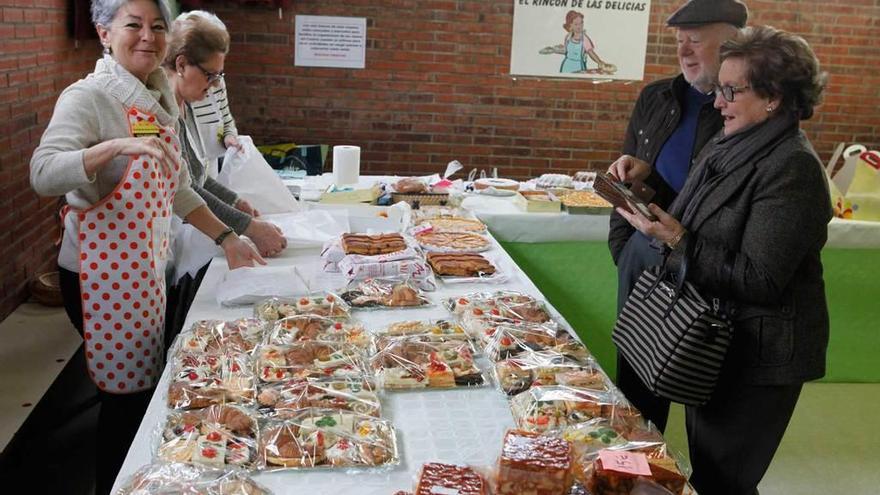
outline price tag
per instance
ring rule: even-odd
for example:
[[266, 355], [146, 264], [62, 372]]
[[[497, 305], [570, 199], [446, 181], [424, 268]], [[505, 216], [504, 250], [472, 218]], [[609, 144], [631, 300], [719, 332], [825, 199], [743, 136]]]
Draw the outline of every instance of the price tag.
[[645, 454], [637, 452], [604, 449], [599, 451], [599, 457], [605, 470], [609, 470], [636, 475], [649, 476], [651, 475], [650, 467]]

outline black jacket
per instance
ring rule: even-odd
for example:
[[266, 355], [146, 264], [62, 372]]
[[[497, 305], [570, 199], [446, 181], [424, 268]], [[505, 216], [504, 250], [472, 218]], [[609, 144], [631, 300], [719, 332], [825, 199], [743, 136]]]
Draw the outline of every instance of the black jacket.
[[[793, 385], [822, 377], [825, 372], [825, 360], [829, 334], [829, 322], [820, 252], [827, 239], [827, 225], [832, 217], [827, 181], [818, 157], [802, 132], [798, 132], [723, 178], [703, 200], [692, 203], [695, 208], [686, 242], [693, 243], [687, 279], [708, 293], [722, 295], [735, 306], [733, 340], [726, 364], [740, 382], [758, 385]], [[672, 256], [681, 255], [678, 247]]]
[[[658, 80], [644, 87], [637, 101], [629, 121], [622, 152], [648, 162], [653, 167], [662, 147], [678, 126], [681, 116], [682, 103], [688, 84], [681, 75], [674, 78]], [[698, 118], [697, 133], [691, 158], [693, 164], [693, 159], [710, 139], [714, 135], [720, 130], [723, 123], [720, 113], [709, 103], [702, 108]], [[609, 246], [615, 265], [621, 251], [634, 230], [626, 220], [613, 211], [610, 218]], [[652, 201], [666, 211], [676, 196], [676, 192], [654, 170], [645, 182], [656, 191]]]

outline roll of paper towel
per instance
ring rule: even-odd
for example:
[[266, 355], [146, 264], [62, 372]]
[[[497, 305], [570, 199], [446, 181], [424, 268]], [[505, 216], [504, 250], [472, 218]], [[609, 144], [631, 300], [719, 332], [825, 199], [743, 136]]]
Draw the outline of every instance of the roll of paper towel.
[[360, 146], [340, 145], [333, 148], [333, 174], [334, 182], [337, 186], [346, 185], [357, 184], [359, 179], [360, 159]]

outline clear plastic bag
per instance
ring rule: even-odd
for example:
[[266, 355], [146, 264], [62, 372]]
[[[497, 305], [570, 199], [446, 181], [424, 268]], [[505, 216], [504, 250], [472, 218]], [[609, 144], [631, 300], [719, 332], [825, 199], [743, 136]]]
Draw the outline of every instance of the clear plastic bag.
[[310, 314], [341, 320], [347, 320], [351, 317], [349, 305], [337, 295], [332, 293], [323, 294], [292, 299], [280, 298], [269, 298], [255, 304], [253, 316], [269, 323], [273, 323], [280, 318], [299, 315]]
[[390, 466], [400, 463], [395, 432], [390, 422], [371, 417], [338, 410], [313, 408], [300, 410], [289, 419], [282, 420], [268, 419], [263, 424], [259, 450], [261, 468], [269, 470], [326, 467], [346, 468]]
[[[679, 470], [674, 459], [668, 458], [646, 458], [647, 463], [650, 470], [650, 476], [633, 474], [605, 468], [602, 460], [598, 457], [587, 466], [583, 475], [585, 479], [584, 486], [591, 494], [612, 495], [681, 495], [685, 493], [693, 493], [688, 484], [687, 479]], [[637, 456], [645, 454], [633, 453]]]
[[397, 322], [375, 332], [374, 333], [377, 349], [381, 350], [400, 337], [410, 337], [425, 342], [469, 341], [469, 337], [461, 326], [452, 320], [442, 320], [405, 321]]
[[377, 309], [419, 307], [427, 306], [431, 304], [430, 300], [425, 296], [414, 281], [410, 279], [391, 278], [381, 279], [367, 279], [361, 282], [350, 284], [348, 289], [341, 294], [342, 299], [355, 308], [361, 309], [372, 308]]
[[269, 417], [288, 418], [292, 417], [297, 410], [307, 408], [337, 409], [375, 417], [380, 417], [381, 407], [378, 396], [370, 387], [364, 387], [362, 383], [341, 381], [315, 381], [309, 382], [292, 380], [261, 385], [257, 400], [261, 413]]
[[431, 230], [432, 231], [425, 231], [415, 234], [415, 239], [424, 250], [435, 252], [459, 253], [478, 252], [486, 251], [492, 248], [491, 241], [486, 237], [477, 233], [465, 232], [439, 232]]
[[283, 345], [307, 341], [311, 341], [334, 344], [345, 344], [354, 346], [368, 352], [372, 346], [371, 336], [360, 323], [352, 321], [339, 321], [329, 318], [312, 315], [299, 315], [279, 319], [273, 325], [270, 331], [266, 334], [265, 343]]
[[255, 318], [242, 318], [231, 321], [213, 320], [201, 320], [194, 323], [188, 332], [181, 334], [177, 340], [177, 345], [171, 348], [184, 352], [204, 352], [213, 353], [229, 351], [252, 353], [254, 349], [263, 339], [265, 322]]
[[378, 385], [388, 390], [405, 390], [412, 389], [470, 387], [487, 385], [488, 381], [487, 377], [475, 363], [473, 357], [473, 348], [468, 341], [426, 342], [416, 337], [397, 337], [371, 359], [372, 368], [376, 371]]
[[156, 495], [160, 494], [191, 495], [271, 495], [271, 491], [255, 482], [244, 472], [237, 470], [230, 471], [210, 469], [182, 463], [156, 463], [142, 466], [124, 482], [114, 495]]
[[170, 385], [167, 394], [167, 406], [173, 409], [197, 409], [216, 404], [232, 403], [253, 404], [256, 394], [256, 381], [253, 371], [253, 361], [248, 353], [230, 351], [225, 353], [200, 353], [180, 352], [175, 356], [170, 364], [172, 368]]
[[[487, 357], [493, 361], [497, 361], [513, 357], [526, 352], [543, 351], [555, 352], [581, 361], [589, 356], [589, 352], [568, 333], [564, 331], [560, 332], [553, 328], [537, 325], [499, 325], [484, 332], [481, 340]], [[579, 351], [577, 345], [584, 349]]]
[[237, 467], [250, 470], [256, 466], [256, 441], [258, 437], [258, 425], [253, 413], [243, 407], [231, 405], [213, 405], [204, 409], [184, 412], [170, 412], [158, 435], [159, 439], [158, 458], [164, 461], [190, 463], [216, 468]]
[[614, 449], [640, 452], [651, 458], [661, 458], [668, 457], [667, 446], [661, 433], [654, 427], [636, 417], [613, 417], [611, 418], [595, 418], [586, 422], [567, 427], [560, 431], [559, 435], [573, 445], [573, 458], [577, 467], [582, 468], [592, 463], [601, 449]]
[[360, 351], [355, 347], [343, 345], [334, 345], [317, 342], [301, 342], [296, 344], [284, 345], [264, 345], [259, 347], [255, 356], [258, 376], [261, 381], [270, 383], [291, 380], [339, 380], [362, 384], [367, 387], [372, 385], [372, 377]]
[[469, 466], [434, 462], [429, 462], [422, 466], [412, 495], [440, 495], [445, 494], [468, 495], [489, 495], [491, 491], [489, 483], [485, 476], [475, 469]]
[[560, 385], [604, 391], [613, 389], [613, 385], [608, 378], [595, 363], [594, 359], [588, 359], [584, 362], [570, 359], [564, 355], [551, 351], [541, 351], [537, 352], [524, 352], [515, 357], [498, 361], [495, 365], [495, 376], [501, 390], [508, 395], [516, 395], [534, 386]]
[[525, 493], [542, 494], [565, 494], [572, 483], [571, 454], [571, 444], [562, 439], [519, 430], [509, 430], [505, 435], [497, 472], [495, 495], [520, 495]]
[[446, 215], [440, 214], [428, 217], [424, 216], [414, 222], [414, 226], [417, 230], [422, 231], [429, 229], [434, 232], [464, 232], [477, 233], [481, 234], [487, 232], [487, 227], [483, 222], [476, 218], [458, 215]]
[[616, 421], [641, 421], [641, 415], [637, 410], [615, 393], [561, 386], [537, 386], [515, 396], [511, 400], [511, 411], [518, 427], [524, 430], [538, 432], [559, 431], [576, 424], [586, 422], [596, 418], [612, 419]]
[[474, 316], [492, 315], [532, 323], [544, 323], [552, 320], [549, 312], [542, 302], [531, 296], [513, 291], [498, 291], [494, 292], [487, 292], [473, 293], [447, 299], [444, 306], [455, 314], [463, 316], [468, 313]]

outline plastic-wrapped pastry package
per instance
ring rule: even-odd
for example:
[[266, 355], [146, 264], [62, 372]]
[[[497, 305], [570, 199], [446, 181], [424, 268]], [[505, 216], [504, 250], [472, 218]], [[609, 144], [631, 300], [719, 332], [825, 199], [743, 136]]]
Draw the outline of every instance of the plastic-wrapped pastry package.
[[259, 347], [255, 355], [258, 378], [263, 382], [275, 382], [291, 380], [338, 380], [364, 384], [368, 387], [372, 382], [372, 378], [361, 352], [355, 347], [344, 345], [335, 345], [309, 341], [286, 345], [264, 345]]
[[229, 350], [240, 352], [252, 353], [255, 347], [262, 341], [265, 323], [257, 318], [241, 318], [232, 321], [214, 320], [200, 320], [193, 324], [190, 330], [181, 334], [172, 348], [182, 352], [198, 352], [217, 353]]
[[252, 495], [272, 495], [271, 491], [252, 480], [245, 472], [238, 470], [218, 470], [180, 463], [155, 463], [141, 467], [124, 482], [114, 495]]
[[370, 388], [361, 383], [350, 381], [317, 381], [307, 382], [299, 380], [292, 380], [265, 384], [260, 387], [260, 391], [257, 397], [258, 406], [261, 413], [268, 417], [289, 418], [293, 416], [298, 409], [313, 408], [335, 409], [352, 412], [368, 416], [380, 417], [381, 408], [379, 399], [375, 392]]
[[332, 293], [290, 299], [286, 298], [269, 298], [255, 304], [254, 311], [254, 316], [264, 321], [271, 323], [281, 318], [292, 316], [309, 314], [341, 320], [351, 319], [350, 306], [337, 295]]
[[265, 344], [278, 344], [282, 345], [308, 341], [336, 344], [345, 344], [354, 346], [365, 351], [369, 351], [371, 347], [371, 340], [370, 335], [361, 324], [352, 320], [344, 321], [313, 315], [297, 315], [276, 320], [267, 334], [265, 340]]
[[518, 427], [524, 430], [537, 432], [558, 431], [570, 426], [597, 418], [605, 418], [620, 421], [636, 420], [641, 418], [641, 414], [619, 395], [613, 392], [605, 392], [561, 386], [537, 386], [511, 398], [511, 411]]
[[662, 458], [650, 458], [641, 453], [633, 452], [630, 457], [642, 457], [641, 464], [647, 466], [647, 471], [637, 474], [623, 470], [614, 469], [605, 465], [603, 459], [598, 455], [586, 469], [584, 485], [591, 495], [681, 495], [685, 493], [692, 493], [686, 478], [679, 469], [674, 459], [668, 457]]
[[484, 332], [481, 338], [487, 358], [496, 361], [513, 357], [523, 353], [540, 351], [553, 352], [564, 355], [569, 354], [572, 359], [587, 358], [589, 354], [584, 347], [583, 351], [578, 351], [570, 344], [574, 343], [579, 345], [567, 331], [559, 332], [555, 329], [537, 325], [499, 325]]
[[491, 493], [488, 481], [477, 470], [467, 466], [434, 462], [430, 462], [423, 465], [418, 476], [415, 489], [412, 495], [435, 495], [444, 494], [467, 495], [487, 495]]
[[480, 219], [461, 216], [451, 215], [437, 215], [429, 217], [423, 217], [415, 220], [414, 225], [420, 232], [429, 229], [434, 232], [461, 232], [484, 233], [488, 230], [486, 226]]
[[468, 341], [426, 342], [421, 340], [417, 337], [400, 337], [392, 341], [371, 359], [371, 364], [376, 373], [378, 384], [388, 390], [400, 390], [434, 388], [448, 388], [481, 386], [487, 384], [487, 379], [474, 362], [472, 345]]
[[259, 445], [260, 466], [267, 469], [330, 467], [345, 468], [389, 466], [399, 463], [395, 432], [390, 422], [349, 412], [329, 409], [303, 409], [288, 419], [273, 419], [265, 420]]
[[214, 405], [200, 410], [181, 412], [170, 412], [158, 435], [159, 440], [158, 457], [161, 461], [190, 463], [220, 469], [230, 467], [253, 469], [256, 465], [256, 444], [258, 436], [258, 424], [252, 412], [243, 407], [232, 405]]
[[460, 325], [450, 320], [426, 320], [424, 321], [404, 321], [394, 323], [374, 333], [375, 344], [377, 351], [381, 351], [398, 340], [404, 338], [412, 341], [429, 342], [469, 342], [468, 336]]
[[590, 465], [601, 450], [607, 449], [640, 452], [651, 458], [664, 458], [669, 456], [667, 446], [661, 433], [652, 425], [636, 417], [597, 418], [567, 427], [557, 434], [572, 444], [573, 448], [573, 459], [576, 467], [581, 468]]
[[516, 395], [534, 386], [551, 385], [561, 385], [598, 390], [611, 390], [613, 386], [610, 381], [591, 358], [584, 361], [573, 360], [553, 351], [540, 351], [536, 352], [524, 352], [514, 357], [498, 361], [495, 365], [495, 376], [501, 390], [508, 395]]
[[565, 494], [572, 484], [571, 445], [562, 439], [519, 430], [510, 430], [505, 434], [502, 452], [499, 461], [496, 482], [496, 495], [520, 495], [524, 494], [547, 495]]
[[494, 292], [482, 292], [467, 294], [462, 296], [449, 298], [445, 303], [447, 309], [457, 315], [463, 315], [468, 311], [477, 316], [487, 313], [507, 318], [533, 323], [541, 323], [550, 321], [551, 317], [549, 312], [542, 302], [531, 296], [513, 291], [496, 291]]
[[429, 299], [423, 295], [416, 282], [411, 279], [391, 278], [380, 279], [374, 278], [350, 285], [348, 289], [340, 295], [352, 307], [361, 309], [368, 308], [382, 309], [395, 308], [418, 307], [426, 306], [431, 304]]
[[253, 404], [256, 393], [256, 383], [251, 356], [243, 352], [228, 351], [224, 353], [211, 353], [177, 352], [171, 359], [171, 380], [167, 395], [167, 406], [173, 409], [194, 409], [206, 407], [210, 405], [229, 403]]

